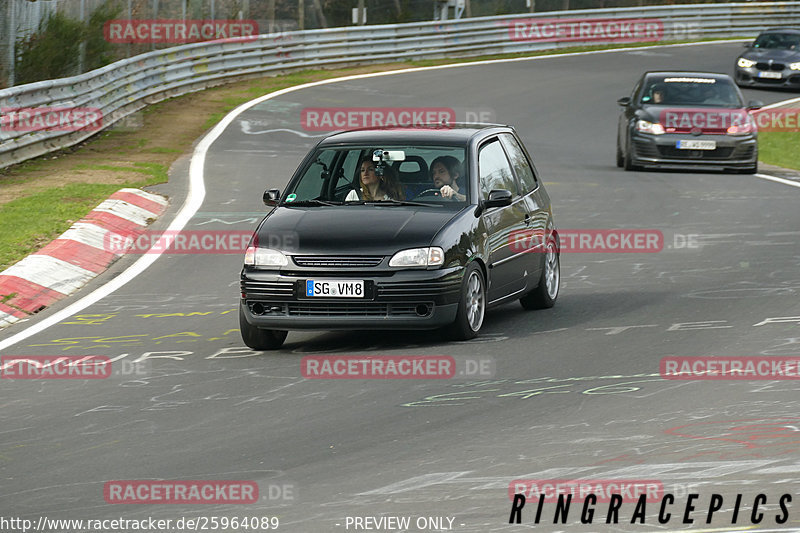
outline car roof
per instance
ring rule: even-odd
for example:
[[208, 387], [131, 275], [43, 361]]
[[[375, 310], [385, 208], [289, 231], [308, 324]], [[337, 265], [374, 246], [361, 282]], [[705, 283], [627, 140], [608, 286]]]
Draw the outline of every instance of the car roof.
[[732, 78], [727, 74], [707, 72], [691, 71], [647, 71], [644, 75], [645, 78], [658, 77], [664, 76], [665, 77], [687, 77], [706, 78], [718, 80], [732, 80]]
[[785, 33], [800, 34], [800, 28], [788, 28], [776, 27], [774, 28], [769, 28], [761, 32], [759, 35], [767, 33]]
[[455, 123], [446, 125], [438, 124], [423, 125], [411, 128], [407, 127], [371, 128], [359, 129], [333, 133], [322, 140], [319, 147], [343, 144], [357, 144], [372, 145], [384, 143], [425, 144], [447, 144], [466, 145], [476, 135], [488, 135], [492, 133], [514, 131], [510, 126], [494, 124]]

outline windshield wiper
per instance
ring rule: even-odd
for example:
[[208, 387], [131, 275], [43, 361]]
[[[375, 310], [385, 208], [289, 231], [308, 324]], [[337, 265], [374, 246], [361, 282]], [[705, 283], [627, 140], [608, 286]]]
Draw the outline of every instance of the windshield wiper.
[[406, 201], [392, 200], [381, 200], [379, 201], [375, 201], [363, 202], [363, 203], [371, 205], [403, 206], [415, 206], [432, 207], [442, 204], [437, 204], [421, 202]]
[[290, 207], [293, 206], [317, 206], [321, 205], [330, 206], [337, 206], [344, 205], [340, 202], [332, 202], [316, 199], [312, 199], [308, 200], [296, 201], [282, 203], [281, 205]]

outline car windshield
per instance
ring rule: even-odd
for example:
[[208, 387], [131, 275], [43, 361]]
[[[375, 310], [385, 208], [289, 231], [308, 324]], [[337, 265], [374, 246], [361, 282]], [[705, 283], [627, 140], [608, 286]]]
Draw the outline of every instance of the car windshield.
[[800, 50], [800, 34], [788, 33], [765, 33], [758, 36], [758, 37], [753, 44], [753, 48], [770, 49]]
[[731, 80], [715, 78], [707, 78], [691, 76], [663, 76], [650, 78], [641, 95], [641, 103], [645, 104], [677, 106], [704, 106], [734, 108], [740, 108], [744, 105], [739, 93]]
[[469, 197], [469, 189], [465, 161], [466, 149], [462, 146], [381, 144], [366, 146], [338, 146], [318, 149], [297, 178], [290, 183], [282, 205], [293, 206], [359, 205], [377, 203], [388, 206], [401, 205], [412, 203], [436, 207], [464, 205]]

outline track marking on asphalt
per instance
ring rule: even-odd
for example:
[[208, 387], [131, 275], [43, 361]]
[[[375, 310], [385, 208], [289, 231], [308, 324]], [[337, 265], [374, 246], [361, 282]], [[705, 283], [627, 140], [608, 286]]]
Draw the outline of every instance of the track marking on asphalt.
[[[265, 101], [290, 93], [308, 88], [347, 81], [434, 70], [525, 61], [536, 61], [557, 58], [613, 53], [625, 53], [641, 50], [652, 50], [662, 48], [726, 44], [740, 42], [746, 39], [729, 39], [725, 40], [692, 43], [671, 44], [555, 54], [538, 56], [475, 61], [425, 67], [418, 67], [382, 72], [353, 75], [307, 83], [279, 90], [260, 97], [240, 105], [224, 117], [197, 145], [192, 156], [189, 171], [189, 192], [181, 209], [165, 231], [177, 233], [182, 230], [202, 205], [205, 197], [204, 170], [206, 154], [211, 146], [237, 117], [247, 110]], [[150, 251], [116, 277], [87, 295], [65, 308], [0, 342], [1, 351], [51, 327], [110, 295], [142, 273], [162, 255], [163, 251]]]
[[758, 173], [754, 175], [755, 177], [766, 180], [784, 184], [787, 185], [800, 188], [800, 182], [786, 179], [778, 177], [765, 174]]

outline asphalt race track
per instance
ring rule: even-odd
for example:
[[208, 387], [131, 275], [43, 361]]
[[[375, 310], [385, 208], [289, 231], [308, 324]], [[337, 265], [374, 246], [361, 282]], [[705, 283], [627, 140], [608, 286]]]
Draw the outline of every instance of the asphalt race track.
[[[408, 531], [613, 531], [732, 530], [753, 525], [752, 531], [800, 530], [800, 405], [795, 381], [672, 381], [659, 378], [659, 360], [667, 356], [800, 356], [800, 190], [746, 174], [625, 171], [614, 166], [617, 98], [628, 94], [640, 73], [649, 69], [731, 71], [741, 43], [658, 48], [448, 68], [345, 81], [293, 92], [261, 103], [240, 115], [210, 148], [205, 168], [206, 199], [186, 230], [252, 230], [265, 211], [260, 197], [266, 188], [282, 188], [318, 134], [300, 128], [301, 110], [308, 107], [441, 107], [492, 113], [492, 120], [515, 125], [534, 156], [552, 199], [559, 228], [643, 228], [663, 231], [664, 250], [655, 254], [562, 254], [562, 293], [554, 309], [527, 313], [515, 302], [489, 312], [479, 338], [463, 343], [443, 343], [436, 332], [291, 332], [281, 352], [260, 354], [243, 348], [236, 314], [241, 254], [162, 255], [144, 274], [78, 314], [3, 351], [3, 355], [104, 355], [115, 359], [115, 376], [101, 380], [1, 380], [0, 385], [0, 516], [77, 519], [276, 516], [282, 532], [355, 532], [353, 517], [410, 516]], [[634, 504], [623, 505], [618, 526], [604, 524], [607, 504], [598, 503], [594, 524], [581, 525], [578, 505], [565, 524], [553, 525], [554, 504], [547, 503], [537, 527], [533, 500], [522, 510], [522, 524], [510, 524], [509, 482], [515, 479], [658, 480], [675, 498], [672, 521], [659, 525], [656, 504], [647, 510], [647, 524], [629, 524]], [[450, 355], [459, 360], [490, 361], [494, 374], [443, 380], [304, 380], [300, 373], [302, 356], [323, 355]], [[259, 503], [242, 505], [130, 505], [105, 503], [102, 490], [107, 480], [251, 480], [259, 484]], [[188, 193], [187, 159], [175, 166], [170, 182], [157, 191], [172, 196], [169, 211], [157, 227], [165, 227]], [[128, 257], [81, 291], [78, 298], [118, 275], [137, 258]], [[746, 98], [773, 103], [796, 95], [780, 91], [745, 90]], [[74, 298], [2, 332], [5, 339], [70, 304]], [[752, 525], [749, 511], [760, 492], [767, 496], [762, 524]], [[704, 522], [711, 495], [722, 494], [725, 503], [710, 526]], [[688, 493], [697, 493], [694, 525], [681, 523]], [[786, 524], [775, 523], [783, 493], [794, 497]], [[416, 526], [419, 517], [445, 517], [443, 529]], [[737, 525], [731, 526], [735, 495], [743, 494]]]

